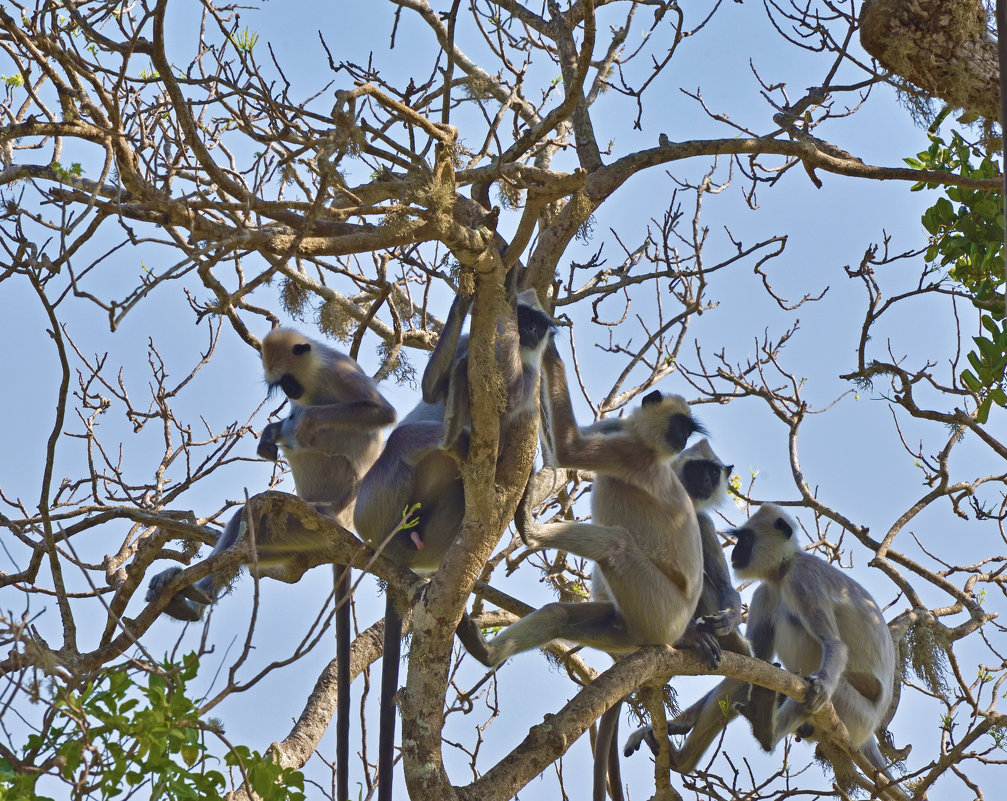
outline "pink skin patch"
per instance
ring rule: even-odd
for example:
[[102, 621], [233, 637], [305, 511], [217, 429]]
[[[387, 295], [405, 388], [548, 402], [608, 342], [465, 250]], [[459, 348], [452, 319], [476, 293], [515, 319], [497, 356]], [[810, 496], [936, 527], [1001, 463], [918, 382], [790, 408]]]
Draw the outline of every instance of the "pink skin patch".
[[410, 538], [413, 543], [418, 550], [422, 550], [424, 548], [424, 544], [419, 532], [415, 531], [410, 531]]

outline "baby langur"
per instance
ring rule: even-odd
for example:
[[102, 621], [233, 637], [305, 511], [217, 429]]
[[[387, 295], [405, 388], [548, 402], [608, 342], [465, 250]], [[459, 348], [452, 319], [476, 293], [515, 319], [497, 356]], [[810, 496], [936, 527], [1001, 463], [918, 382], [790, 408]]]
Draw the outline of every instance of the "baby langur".
[[887, 779], [892, 779], [875, 737], [875, 730], [882, 725], [891, 702], [895, 677], [895, 649], [879, 607], [866, 590], [843, 571], [800, 549], [795, 536], [795, 523], [777, 506], [765, 503], [735, 534], [737, 541], [731, 560], [737, 577], [762, 580], [750, 604], [746, 631], [755, 657], [768, 661], [776, 654], [788, 670], [805, 675], [809, 683], [807, 698], [803, 704], [788, 698], [778, 707], [775, 692], [752, 686], [752, 699], [746, 706], [734, 703], [730, 678], [706, 695], [704, 710], [674, 762], [683, 773], [693, 769], [705, 748], [737, 713], [739, 705], [752, 722], [754, 734], [765, 750], [771, 751], [782, 737], [794, 732], [806, 738], [814, 734], [809, 716], [831, 700], [853, 743]]
[[527, 492], [515, 522], [531, 549], [555, 548], [595, 561], [606, 585], [609, 599], [584, 603], [551, 603], [512, 624], [490, 641], [462, 641], [474, 656], [488, 666], [497, 666], [512, 655], [562, 638], [617, 654], [650, 644], [694, 646], [709, 663], [716, 664], [721, 649], [713, 636], [698, 629], [692, 620], [702, 587], [702, 548], [699, 528], [692, 505], [672, 466], [672, 459], [685, 448], [688, 438], [701, 429], [681, 396], [662, 396], [658, 390], [649, 394], [621, 428], [607, 433], [578, 428], [574, 417], [563, 363], [553, 343], [548, 345], [543, 362], [555, 456], [559, 466], [595, 472], [591, 523], [533, 524]]
[[[712, 519], [708, 511], [723, 503], [727, 496], [726, 490], [733, 466], [725, 464], [716, 456], [705, 437], [685, 450], [675, 459], [674, 470], [689, 496], [696, 511], [701, 534], [703, 555], [703, 585], [696, 611], [700, 628], [716, 636], [722, 648], [749, 656], [750, 652], [747, 641], [737, 630], [741, 620], [741, 598], [732, 583], [725, 556]], [[620, 702], [601, 717], [595, 751], [595, 801], [603, 801], [606, 770], [618, 765], [617, 725], [621, 706]], [[667, 725], [669, 734], [683, 734], [693, 727], [705, 708], [702, 700], [683, 712]], [[626, 746], [626, 756], [635, 751], [644, 739], [656, 753], [657, 743], [651, 727], [643, 726], [629, 736]], [[737, 682], [736, 693], [747, 691], [747, 683]], [[613, 798], [618, 801], [622, 797], [613, 780]], [[602, 740], [602, 733], [612, 734], [607, 743]]]
[[[378, 457], [381, 446], [381, 430], [395, 421], [395, 411], [379, 392], [374, 381], [351, 358], [330, 347], [285, 328], [275, 328], [263, 339], [261, 352], [265, 378], [271, 393], [279, 387], [291, 402], [291, 413], [285, 420], [265, 426], [257, 450], [259, 457], [276, 460], [280, 448], [290, 467], [298, 496], [345, 528], [352, 527], [354, 503], [362, 477]], [[349, 569], [336, 565], [336, 625], [338, 677], [337, 766], [340, 799], [348, 797], [350, 607], [346, 595], [349, 585]], [[302, 574], [295, 569], [287, 578], [282, 567], [299, 553], [317, 548], [318, 532], [305, 529], [295, 517], [288, 514], [283, 522], [264, 517], [255, 523], [257, 564], [278, 580], [296, 580]], [[235, 576], [214, 574], [173, 598], [165, 612], [185, 620], [197, 620], [203, 609], [198, 604], [213, 602]], [[213, 555], [234, 546], [246, 530], [241, 509], [231, 519], [213, 549]], [[147, 600], [155, 598], [161, 585], [179, 570], [175, 568], [152, 579]]]
[[[458, 466], [467, 454], [470, 426], [467, 368], [468, 336], [460, 333], [472, 299], [456, 296], [422, 379], [423, 399], [392, 432], [382, 453], [361, 484], [355, 512], [357, 533], [377, 549], [404, 522], [404, 511], [414, 509], [415, 525], [400, 528], [384, 548], [384, 554], [418, 572], [436, 571], [450, 546], [457, 540], [465, 513], [464, 490]], [[537, 414], [536, 398], [543, 350], [554, 323], [541, 307], [534, 289], [516, 293], [517, 269], [508, 274], [507, 295], [512, 312], [499, 320], [497, 355], [507, 393], [506, 407], [500, 419], [500, 442], [511, 440], [523, 416]], [[378, 799], [384, 801], [391, 798], [395, 727], [394, 695], [397, 691], [402, 622], [394, 603], [393, 592], [387, 592], [379, 728]]]

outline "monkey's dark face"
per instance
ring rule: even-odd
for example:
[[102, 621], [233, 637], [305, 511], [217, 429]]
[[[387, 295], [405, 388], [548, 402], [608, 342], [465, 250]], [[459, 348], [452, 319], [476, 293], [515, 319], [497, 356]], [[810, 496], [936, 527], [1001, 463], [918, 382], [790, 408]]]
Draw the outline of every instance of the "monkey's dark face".
[[689, 437], [695, 433], [706, 433], [701, 425], [688, 414], [674, 414], [669, 419], [665, 434], [666, 442], [673, 451], [677, 453], [685, 449]]
[[782, 564], [786, 562], [797, 548], [793, 536], [793, 527], [789, 520], [783, 516], [778, 507], [766, 504], [743, 526], [732, 533], [736, 540], [736, 544], [731, 553], [731, 563], [737, 575], [744, 578], [767, 578], [773, 575]]
[[281, 377], [278, 385], [287, 397], [292, 400], [298, 400], [304, 393], [304, 387], [294, 375], [286, 373]]
[[297, 400], [305, 394], [306, 388], [296, 374], [306, 375], [311, 368], [312, 347], [310, 342], [298, 341], [292, 343], [288, 342], [282, 343], [286, 347], [277, 352], [275, 348], [271, 348], [264, 360], [267, 382], [271, 395], [278, 386], [288, 399]]
[[691, 499], [700, 502], [709, 500], [719, 487], [726, 468], [713, 460], [695, 459], [686, 463], [682, 470], [682, 482]]
[[733, 549], [731, 555], [731, 564], [735, 571], [740, 571], [745, 569], [751, 564], [755, 541], [755, 534], [751, 529], [744, 528], [733, 531], [733, 534], [736, 539], [736, 544]]
[[522, 348], [532, 349], [536, 348], [548, 334], [552, 326], [552, 319], [541, 310], [520, 303], [517, 307], [517, 318], [520, 344]]

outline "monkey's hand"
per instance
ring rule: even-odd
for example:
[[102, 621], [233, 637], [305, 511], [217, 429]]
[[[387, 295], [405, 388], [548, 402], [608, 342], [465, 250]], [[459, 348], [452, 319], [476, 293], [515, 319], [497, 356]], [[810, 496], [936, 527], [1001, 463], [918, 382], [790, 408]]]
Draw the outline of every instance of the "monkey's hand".
[[718, 640], [712, 633], [702, 630], [695, 621], [691, 621], [685, 633], [675, 644], [676, 649], [687, 647], [696, 651], [698, 656], [706, 662], [712, 670], [718, 667], [721, 655], [721, 648]]
[[536, 524], [533, 517], [533, 512], [540, 507], [552, 495], [565, 485], [568, 473], [564, 470], [546, 466], [530, 477], [523, 496], [514, 517], [515, 526], [524, 543], [530, 547], [534, 547]]
[[279, 457], [277, 442], [277, 437], [281, 428], [281, 423], [270, 423], [264, 428], [257, 447], [257, 454], [260, 458], [272, 461], [276, 461]]
[[804, 678], [808, 683], [804, 705], [812, 713], [820, 711], [830, 699], [833, 689], [830, 685], [829, 678], [820, 671], [816, 672]]
[[740, 610], [730, 608], [718, 611], [714, 614], [701, 617], [698, 624], [698, 628], [702, 631], [710, 633], [718, 637], [722, 637], [728, 635], [740, 625], [741, 619]]

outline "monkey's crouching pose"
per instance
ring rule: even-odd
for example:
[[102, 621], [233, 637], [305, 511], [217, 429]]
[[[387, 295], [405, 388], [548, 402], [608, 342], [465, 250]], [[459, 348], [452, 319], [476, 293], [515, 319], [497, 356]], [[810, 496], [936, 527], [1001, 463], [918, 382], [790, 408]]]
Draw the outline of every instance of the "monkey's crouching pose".
[[845, 572], [800, 549], [795, 535], [795, 524], [778, 506], [765, 504], [735, 533], [737, 540], [731, 559], [737, 577], [761, 579], [750, 605], [746, 631], [755, 657], [768, 661], [776, 654], [788, 670], [805, 676], [810, 684], [804, 704], [788, 698], [778, 707], [776, 693], [753, 686], [751, 703], [744, 705], [731, 693], [737, 682], [727, 678], [703, 699], [703, 711], [673, 762], [681, 772], [691, 771], [707, 746], [742, 707], [760, 744], [769, 752], [786, 734], [797, 733], [806, 738], [815, 734], [809, 718], [830, 699], [850, 735], [851, 741], [885, 777], [892, 779], [874, 734], [884, 719], [892, 699], [895, 676], [895, 649], [880, 609], [868, 592]]
[[808, 718], [831, 700], [852, 741], [878, 769], [891, 779], [874, 734], [887, 712], [893, 695], [896, 661], [895, 648], [880, 609], [868, 592], [845, 572], [799, 549], [792, 520], [775, 505], [764, 504], [736, 534], [738, 542], [732, 553], [732, 564], [738, 577], [762, 580], [750, 604], [747, 631], [755, 657], [769, 660], [775, 652], [788, 670], [805, 676], [809, 684], [804, 704], [787, 698], [769, 720], [752, 721], [759, 740], [766, 750], [771, 750], [782, 737], [799, 730], [804, 738], [814, 735]]
[[[467, 454], [471, 426], [468, 381], [468, 337], [460, 333], [472, 299], [456, 296], [422, 378], [423, 398], [388, 438], [385, 448], [361, 483], [354, 518], [359, 535], [377, 549], [398, 526], [398, 530], [384, 548], [385, 555], [414, 570], [428, 572], [436, 570], [459, 534], [465, 511], [464, 492], [459, 467]], [[513, 436], [523, 414], [535, 414], [542, 353], [554, 323], [541, 307], [533, 289], [516, 293], [517, 270], [508, 274], [507, 295], [512, 311], [499, 320], [497, 355], [507, 393], [506, 407], [500, 419], [500, 442], [505, 442]], [[397, 691], [402, 622], [391, 593], [387, 592], [379, 728], [378, 799], [384, 801], [391, 799], [395, 725], [394, 695]]]
[[651, 392], [622, 428], [601, 432], [578, 428], [573, 415], [564, 367], [554, 344], [549, 344], [543, 361], [556, 460], [561, 467], [589, 470], [596, 474], [592, 497], [592, 523], [533, 524], [528, 502], [523, 501], [515, 522], [530, 548], [555, 548], [596, 561], [610, 599], [580, 603], [551, 603], [512, 624], [489, 642], [481, 641], [478, 648], [467, 647], [482, 663], [495, 667], [512, 655], [561, 638], [615, 653], [627, 652], [648, 644], [693, 645], [713, 664], [720, 656], [716, 640], [691, 624], [702, 586], [702, 549], [699, 528], [692, 504], [672, 468], [672, 459], [685, 448], [689, 435], [702, 430], [682, 397]]
[[[262, 341], [262, 357], [265, 379], [271, 392], [279, 388], [291, 402], [291, 413], [285, 420], [267, 425], [256, 449], [260, 457], [275, 460], [281, 450], [291, 469], [297, 495], [346, 529], [352, 527], [354, 503], [363, 475], [377, 459], [381, 446], [381, 430], [395, 421], [395, 411], [379, 392], [374, 381], [351, 358], [330, 347], [287, 329], [275, 328]], [[336, 632], [338, 669], [337, 768], [340, 797], [348, 797], [348, 762], [350, 607], [348, 602], [349, 570], [335, 565]], [[294, 570], [286, 577], [283, 566], [302, 552], [317, 548], [317, 532], [305, 529], [293, 515], [287, 515], [285, 521], [256, 520], [257, 564], [271, 576], [280, 580], [297, 580], [303, 571]], [[195, 601], [201, 604], [215, 601], [222, 587], [229, 585], [234, 576], [211, 575], [173, 600], [166, 611], [173, 616], [188, 612], [187, 620], [199, 619], [203, 608], [193, 603], [193, 589], [198, 591]], [[234, 546], [244, 533], [244, 509], [235, 513], [215, 545], [213, 555]], [[155, 598], [165, 577], [179, 570], [175, 568], [151, 580], [147, 600]]]

